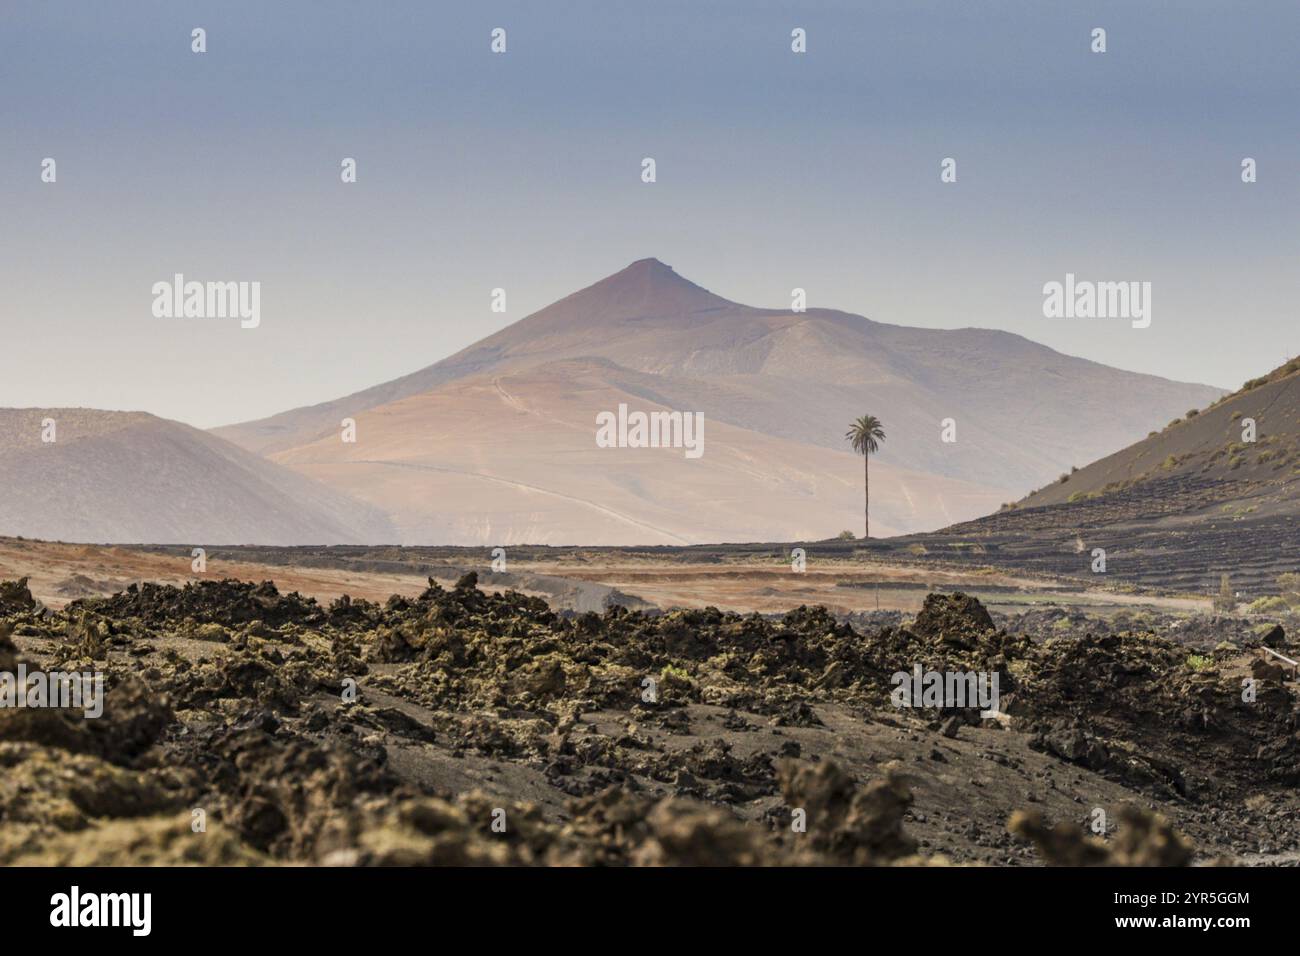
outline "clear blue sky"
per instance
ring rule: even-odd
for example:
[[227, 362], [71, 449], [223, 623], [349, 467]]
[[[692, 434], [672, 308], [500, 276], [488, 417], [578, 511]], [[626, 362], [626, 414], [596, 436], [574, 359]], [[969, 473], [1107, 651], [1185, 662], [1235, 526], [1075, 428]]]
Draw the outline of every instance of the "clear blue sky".
[[[6, 3], [0, 10], [0, 404], [139, 408], [207, 427], [339, 396], [426, 365], [635, 259], [654, 255], [718, 294], [755, 305], [788, 306], [791, 287], [806, 287], [810, 302], [909, 326], [1006, 328], [1068, 353], [1138, 371], [1232, 387], [1295, 354], [1300, 254], [1300, 80], [1295, 49], [1300, 9], [1295, 3], [737, 2], [145, 2]], [[178, 271], [196, 279], [261, 281], [262, 327], [154, 319], [150, 286]], [[1151, 281], [1153, 325], [1043, 318], [1042, 285], [1072, 271], [1082, 278]], [[358, 184], [338, 181], [343, 156], [359, 160]], [[1242, 157], [1258, 159], [1259, 183], [1240, 183]], [[957, 158], [958, 183], [940, 184], [939, 161]], [[807, 29], [809, 53], [790, 53], [791, 28]], [[1090, 29], [1108, 30], [1108, 53], [1089, 52]], [[490, 311], [490, 290], [507, 288], [509, 314]], [[658, 183], [640, 182], [641, 157], [657, 159]], [[489, 52], [489, 32], [507, 29], [508, 53]], [[190, 52], [191, 28], [206, 28], [208, 53]], [[40, 183], [40, 161], [56, 158], [58, 183]]]

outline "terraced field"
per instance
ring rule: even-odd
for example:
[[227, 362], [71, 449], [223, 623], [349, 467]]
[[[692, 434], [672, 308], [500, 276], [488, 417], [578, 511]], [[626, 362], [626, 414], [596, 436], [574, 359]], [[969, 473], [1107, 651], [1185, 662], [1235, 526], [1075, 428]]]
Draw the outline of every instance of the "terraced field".
[[1148, 438], [1073, 472], [993, 515], [928, 534], [872, 542], [870, 552], [883, 555], [913, 554], [930, 561], [980, 562], [993, 567], [1029, 573], [1095, 577], [1093, 548], [1105, 549], [1107, 578], [1124, 584], [1175, 592], [1214, 593], [1227, 574], [1231, 589], [1244, 599], [1279, 593], [1278, 576], [1300, 570], [1300, 361], [1291, 361], [1203, 410], [1191, 410]]
[[[1166, 592], [1212, 594], [1218, 589], [1224, 573], [1243, 601], [1278, 593], [1278, 576], [1300, 569], [1300, 526], [1295, 515], [1267, 507], [1270, 502], [1261, 496], [1258, 504], [1242, 504], [1239, 498], [1227, 498], [1217, 483], [1182, 477], [1144, 485], [1137, 491], [1091, 501], [1004, 512], [934, 534], [904, 537], [871, 544], [870, 553], [897, 558], [910, 555], [937, 562], [974, 562], [1031, 575], [1059, 575], [1079, 579], [1094, 578]], [[1094, 548], [1105, 549], [1105, 574], [1092, 571]]]

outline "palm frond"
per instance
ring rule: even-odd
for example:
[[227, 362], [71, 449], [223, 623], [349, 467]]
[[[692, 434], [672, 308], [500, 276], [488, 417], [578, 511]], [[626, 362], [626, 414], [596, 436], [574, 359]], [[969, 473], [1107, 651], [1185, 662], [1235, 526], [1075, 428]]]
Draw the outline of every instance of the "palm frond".
[[873, 454], [878, 452], [880, 443], [884, 441], [886, 437], [880, 422], [875, 416], [865, 415], [853, 422], [845, 436], [845, 440], [850, 442], [855, 452], [862, 454]]

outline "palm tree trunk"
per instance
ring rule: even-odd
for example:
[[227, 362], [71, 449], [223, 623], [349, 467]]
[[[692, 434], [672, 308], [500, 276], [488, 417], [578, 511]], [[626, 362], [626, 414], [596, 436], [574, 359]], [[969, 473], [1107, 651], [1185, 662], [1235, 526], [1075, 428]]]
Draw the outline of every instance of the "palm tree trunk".
[[869, 538], [869, 455], [864, 453], [864, 540]]

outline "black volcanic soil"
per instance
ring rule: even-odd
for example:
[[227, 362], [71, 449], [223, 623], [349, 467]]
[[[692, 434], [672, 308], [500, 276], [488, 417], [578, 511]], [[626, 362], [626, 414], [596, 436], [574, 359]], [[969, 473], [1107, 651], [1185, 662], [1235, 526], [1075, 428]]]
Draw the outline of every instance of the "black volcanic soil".
[[[819, 608], [801, 607], [776, 620], [714, 611], [555, 613], [541, 599], [481, 591], [471, 574], [456, 585], [378, 604], [343, 599], [325, 607], [265, 583], [203, 582], [182, 588], [146, 585], [49, 613], [31, 600], [21, 581], [0, 585], [0, 672], [27, 667], [103, 670], [109, 690], [102, 718], [51, 709], [0, 709], [0, 862], [14, 864], [760, 864], [1293, 862], [1300, 847], [1295, 686], [1287, 672], [1266, 662], [1258, 637], [1237, 629], [1231, 644], [1183, 643], [1139, 629], [1090, 632], [1085, 621], [1003, 628], [966, 595], [931, 595], [913, 623], [858, 630]], [[891, 674], [924, 669], [998, 672], [1002, 716], [983, 720], [971, 709], [899, 709], [890, 704]], [[1242, 700], [1246, 678], [1256, 681], [1254, 699]], [[1284, 633], [1265, 638], [1288, 654]], [[1105, 838], [1089, 833], [1104, 814]]]
[[[1026, 573], [1069, 575], [1166, 590], [1215, 593], [1224, 573], [1245, 601], [1279, 593], [1278, 576], [1300, 568], [1300, 360], [1293, 360], [1204, 409], [1191, 411], [1143, 440], [1068, 474], [998, 513], [929, 534], [890, 539], [881, 550], [924, 553], [928, 560], [971, 559], [999, 568], [1014, 568]], [[1106, 574], [1092, 574], [1093, 552], [1098, 547], [1107, 552]]]
[[[1276, 510], [1279, 503], [1297, 501], [1296, 484], [1253, 499], [1239, 499], [1243, 485], [1190, 478], [1174, 478], [1146, 483], [1092, 500], [1006, 511], [934, 533], [893, 538], [870, 544], [871, 555], [896, 560], [917, 552], [925, 563], [977, 564], [1026, 574], [1071, 577], [1082, 585], [1120, 584], [1162, 592], [1215, 594], [1225, 573], [1243, 602], [1279, 593], [1278, 576], [1300, 568], [1300, 515]], [[1092, 572], [1095, 548], [1106, 550], [1106, 572]]]

